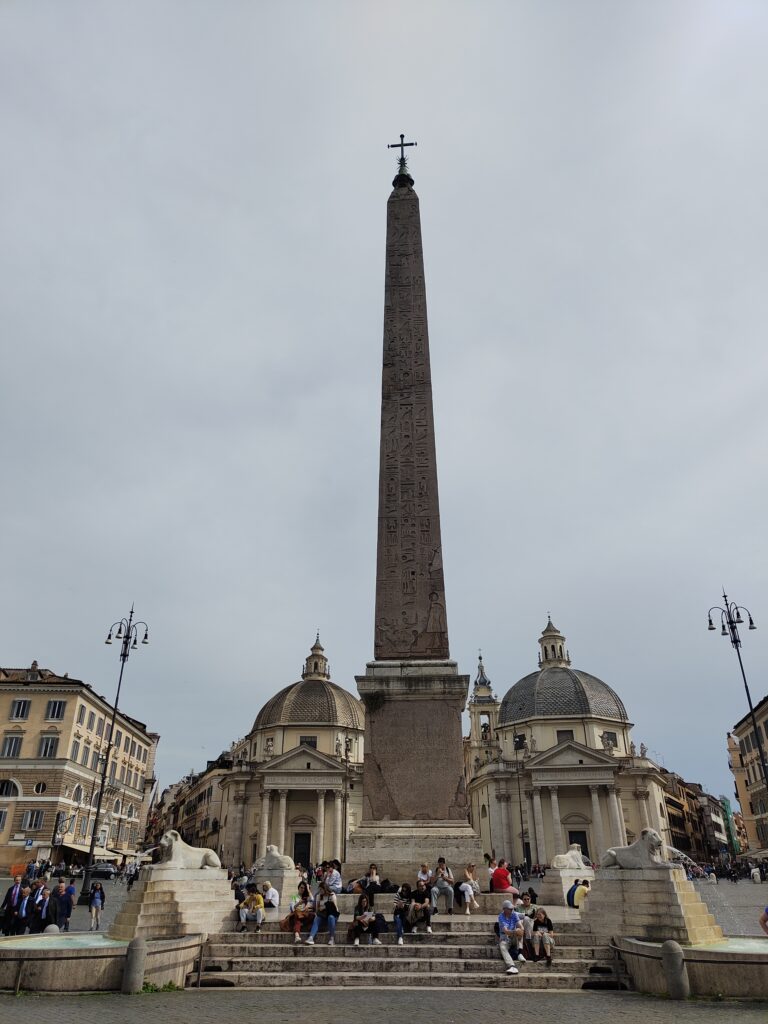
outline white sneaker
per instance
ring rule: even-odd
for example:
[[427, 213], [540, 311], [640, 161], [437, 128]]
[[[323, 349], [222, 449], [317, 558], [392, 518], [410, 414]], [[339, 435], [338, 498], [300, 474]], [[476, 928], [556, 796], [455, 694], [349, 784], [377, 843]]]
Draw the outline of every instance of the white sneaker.
[[335, 945], [335, 939], [331, 937], [332, 938], [329, 938], [327, 945], [331, 946]]
[[522, 962], [523, 963], [527, 962], [526, 959], [522, 953], [518, 953], [517, 958], [516, 958], [518, 962]]
[[294, 943], [300, 943], [301, 941], [301, 937], [299, 933], [294, 933]]
[[401, 946], [404, 945], [404, 941], [402, 936], [398, 938], [397, 943], [397, 944]]
[[310, 936], [305, 940], [305, 944], [308, 945], [314, 945], [314, 939]]
[[426, 932], [429, 934], [433, 934], [431, 926], [428, 926], [426, 930]]
[[412, 934], [416, 934], [418, 933], [418, 929], [417, 927], [413, 927], [412, 930]]
[[467, 904], [465, 911], [465, 915], [468, 916], [469, 916], [471, 912], [470, 910], [470, 906]]
[[372, 944], [375, 945], [382, 945], [381, 941], [377, 938], [374, 938]]
[[519, 969], [514, 966], [512, 966], [507, 969], [506, 973], [510, 975], [515, 975], [519, 974]]
[[359, 946], [360, 944], [359, 938], [355, 938], [353, 944], [355, 946]]

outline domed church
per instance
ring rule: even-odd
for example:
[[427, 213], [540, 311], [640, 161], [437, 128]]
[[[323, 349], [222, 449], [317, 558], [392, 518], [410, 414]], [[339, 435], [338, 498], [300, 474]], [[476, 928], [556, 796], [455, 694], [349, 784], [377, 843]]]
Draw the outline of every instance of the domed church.
[[364, 704], [331, 680], [329, 663], [318, 636], [304, 664], [301, 679], [280, 690], [261, 708], [248, 735], [235, 743], [227, 757], [232, 766], [223, 773], [218, 784], [223, 792], [221, 852], [225, 864], [249, 863], [265, 854], [267, 845], [274, 845], [303, 864], [334, 858], [344, 859], [348, 834], [360, 820], [362, 805], [362, 773], [364, 730]]
[[656, 765], [646, 757], [644, 744], [638, 753], [630, 735], [632, 725], [620, 696], [607, 684], [588, 672], [573, 668], [565, 638], [549, 618], [539, 640], [538, 670], [518, 680], [498, 703], [481, 658], [469, 704], [470, 734], [465, 743], [465, 758], [473, 828], [480, 834], [484, 851], [518, 862], [547, 864], [572, 843], [579, 843], [585, 856], [596, 862], [608, 847], [633, 842], [644, 827], [653, 827], [663, 835], [666, 825], [663, 778]]

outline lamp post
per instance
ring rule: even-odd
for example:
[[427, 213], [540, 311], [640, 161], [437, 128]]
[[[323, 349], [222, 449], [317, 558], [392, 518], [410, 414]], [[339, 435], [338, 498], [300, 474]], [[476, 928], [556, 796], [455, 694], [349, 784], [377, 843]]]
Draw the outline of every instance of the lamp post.
[[526, 739], [525, 734], [516, 734], [514, 737], [514, 750], [517, 781], [518, 797], [521, 831], [522, 861], [527, 872], [528, 866], [525, 845], [525, 828], [524, 824], [520, 772], [520, 767], [518, 757], [518, 750], [525, 750], [525, 745]]
[[109, 645], [113, 643], [113, 631], [115, 639], [121, 641], [120, 654], [120, 668], [116, 695], [113, 707], [108, 734], [107, 745], [103, 758], [100, 786], [98, 793], [93, 831], [91, 835], [87, 864], [85, 869], [82, 888], [78, 903], [87, 902], [91, 881], [91, 874], [94, 863], [94, 851], [98, 837], [102, 802], [106, 786], [106, 779], [109, 761], [114, 739], [116, 719], [124, 670], [131, 651], [137, 649], [139, 628], [144, 626], [144, 634], [141, 644], [148, 644], [148, 625], [143, 621], [134, 621], [134, 609], [132, 605], [128, 618], [123, 618], [113, 623], [109, 630], [105, 643]]
[[730, 601], [723, 590], [724, 607], [716, 606], [711, 607], [708, 614], [708, 630], [714, 631], [716, 627], [711, 615], [713, 611], [719, 612], [721, 619], [721, 635], [729, 637], [731, 643], [736, 652], [745, 689], [755, 738], [758, 748], [763, 778], [763, 787], [768, 786], [768, 772], [763, 744], [753, 706], [741, 654], [741, 643], [738, 628], [743, 622], [742, 611], [748, 615], [748, 630], [755, 630], [756, 626], [752, 616], [748, 609]]

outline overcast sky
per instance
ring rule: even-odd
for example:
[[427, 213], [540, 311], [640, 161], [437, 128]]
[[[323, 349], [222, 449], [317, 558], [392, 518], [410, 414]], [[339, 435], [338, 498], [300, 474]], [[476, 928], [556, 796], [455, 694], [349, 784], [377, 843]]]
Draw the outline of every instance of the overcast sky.
[[116, 648], [101, 644], [108, 625], [135, 604], [153, 638], [128, 661], [121, 706], [162, 735], [157, 766], [162, 786], [199, 767], [247, 731], [266, 698], [296, 679], [318, 627], [337, 683], [350, 689], [372, 655], [385, 213], [396, 161], [385, 147], [403, 132], [419, 141], [409, 161], [422, 209], [451, 653], [474, 679], [478, 647], [499, 696], [536, 666], [537, 638], [549, 612], [566, 637], [575, 663], [616, 688], [654, 758], [717, 794], [732, 792], [724, 736], [747, 709], [737, 661], [727, 641], [704, 627], [723, 585], [765, 628], [744, 635], [744, 658], [755, 702], [767, 693], [768, 635], [765, 474], [768, 292], [768, 8], [764, 3], [411, 0], [328, 2], [2, 0], [0, 7], [0, 274], [2, 509], [0, 665], [40, 665], [87, 681], [112, 700], [119, 666]]

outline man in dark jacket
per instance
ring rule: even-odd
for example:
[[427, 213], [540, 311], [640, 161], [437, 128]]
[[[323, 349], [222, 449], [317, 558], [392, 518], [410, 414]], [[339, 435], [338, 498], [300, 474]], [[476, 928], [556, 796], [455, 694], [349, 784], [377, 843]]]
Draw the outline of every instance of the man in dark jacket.
[[42, 933], [49, 924], [58, 925], [58, 901], [52, 896], [49, 887], [44, 887], [41, 900], [35, 905], [33, 918], [30, 929], [31, 933]]

